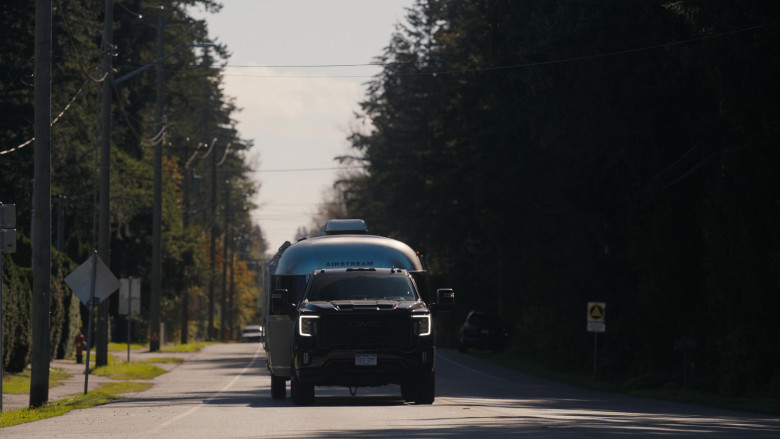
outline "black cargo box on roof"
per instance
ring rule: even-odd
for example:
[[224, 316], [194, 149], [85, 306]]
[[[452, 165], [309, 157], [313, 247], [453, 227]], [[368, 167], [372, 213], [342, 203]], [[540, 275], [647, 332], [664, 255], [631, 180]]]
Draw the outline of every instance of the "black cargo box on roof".
[[335, 220], [330, 220], [321, 228], [321, 235], [357, 234], [367, 234], [368, 230], [365, 222], [361, 219], [339, 219]]

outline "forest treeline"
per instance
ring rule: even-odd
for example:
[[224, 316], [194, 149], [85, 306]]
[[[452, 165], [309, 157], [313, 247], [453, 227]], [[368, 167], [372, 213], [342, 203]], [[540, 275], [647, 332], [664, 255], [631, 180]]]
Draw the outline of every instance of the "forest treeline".
[[586, 304], [591, 301], [606, 302], [606, 332], [598, 337], [598, 377], [639, 388], [683, 383], [683, 348], [688, 347], [687, 386], [731, 395], [780, 396], [780, 346], [775, 315], [780, 306], [780, 149], [780, 50], [780, 3], [767, 1], [641, 0], [600, 1], [564, 0], [418, 0], [378, 60], [383, 71], [371, 81], [356, 126], [350, 138], [354, 154], [341, 159], [364, 169], [339, 181], [337, 203], [347, 216], [364, 218], [372, 232], [396, 237], [423, 251], [438, 286], [455, 287], [458, 309], [451, 330], [471, 308], [499, 312], [511, 328], [511, 349], [556, 371], [588, 373], [593, 370], [594, 335], [586, 331]]
[[[216, 13], [221, 5], [213, 0], [114, 1], [112, 46], [103, 45], [104, 0], [52, 1], [52, 115], [51, 154], [52, 256], [51, 356], [70, 356], [76, 331], [86, 328], [86, 311], [62, 279], [91, 256], [97, 240], [95, 232], [99, 151], [97, 147], [104, 128], [100, 123], [104, 55], [112, 56], [113, 78], [123, 77], [158, 59], [158, 34], [162, 17], [163, 54], [177, 53], [164, 60], [163, 129], [155, 128], [156, 92], [154, 67], [112, 87], [110, 193], [110, 269], [119, 278], [142, 278], [142, 311], [133, 328], [133, 342], [145, 343], [148, 339], [149, 298], [152, 251], [153, 156], [156, 145], [162, 146], [162, 265], [161, 318], [170, 341], [214, 338], [256, 319], [260, 280], [255, 274], [264, 250], [261, 230], [250, 221], [251, 195], [259, 188], [249, 177], [250, 169], [244, 154], [252, 144], [238, 135], [233, 117], [237, 110], [232, 99], [222, 93], [220, 68], [230, 56], [224, 44], [202, 49], [190, 45], [212, 43], [205, 21], [189, 16], [192, 6]], [[10, 371], [20, 371], [30, 360], [31, 228], [33, 185], [33, 94], [35, 1], [9, 0], [0, 2], [0, 98], [0, 203], [16, 204], [18, 251], [3, 255], [3, 366]], [[110, 303], [112, 340], [126, 342], [124, 319], [117, 315], [116, 294]]]

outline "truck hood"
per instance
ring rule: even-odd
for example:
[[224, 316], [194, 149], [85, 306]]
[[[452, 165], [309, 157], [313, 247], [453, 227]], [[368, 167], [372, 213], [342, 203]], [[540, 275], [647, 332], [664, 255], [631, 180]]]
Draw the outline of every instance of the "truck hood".
[[333, 312], [353, 310], [378, 310], [407, 310], [408, 312], [419, 311], [428, 311], [425, 303], [418, 301], [414, 302], [410, 301], [371, 300], [370, 300], [361, 300], [357, 301], [348, 301], [306, 302], [302, 308], [316, 313], [332, 311]]

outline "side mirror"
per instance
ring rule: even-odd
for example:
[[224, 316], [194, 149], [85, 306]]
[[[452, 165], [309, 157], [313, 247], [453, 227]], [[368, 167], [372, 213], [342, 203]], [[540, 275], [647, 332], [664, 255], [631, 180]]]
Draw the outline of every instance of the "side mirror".
[[436, 311], [452, 311], [454, 308], [455, 296], [454, 291], [450, 288], [441, 288], [436, 291], [436, 298], [435, 307]]
[[271, 298], [271, 314], [277, 315], [286, 314], [288, 313], [290, 307], [289, 304], [289, 291], [286, 289], [278, 289], [273, 291]]

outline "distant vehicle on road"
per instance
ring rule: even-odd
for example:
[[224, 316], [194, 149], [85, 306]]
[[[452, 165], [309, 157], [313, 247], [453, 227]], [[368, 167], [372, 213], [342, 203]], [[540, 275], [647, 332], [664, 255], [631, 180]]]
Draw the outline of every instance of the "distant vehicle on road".
[[263, 328], [259, 325], [245, 325], [242, 331], [241, 338], [242, 342], [263, 342]]
[[475, 311], [471, 311], [466, 318], [465, 322], [460, 326], [458, 337], [458, 351], [463, 352], [470, 348], [499, 351], [504, 350], [506, 339], [508, 334], [500, 316], [496, 314]]

